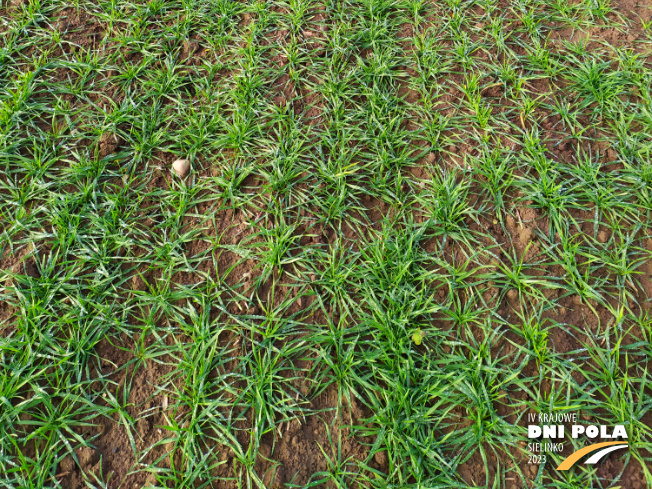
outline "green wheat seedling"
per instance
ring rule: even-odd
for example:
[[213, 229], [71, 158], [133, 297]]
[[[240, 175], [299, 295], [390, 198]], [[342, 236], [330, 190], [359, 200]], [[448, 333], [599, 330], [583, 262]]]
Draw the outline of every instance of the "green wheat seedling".
[[[0, 3], [0, 478], [5, 487], [57, 488], [83, 484], [94, 487], [309, 487], [422, 488], [531, 486], [572, 488], [626, 486], [633, 476], [642, 486], [651, 486], [649, 383], [652, 334], [649, 317], [652, 186], [650, 26], [641, 9], [607, 1], [447, 0], [443, 2], [380, 0], [230, 2], [223, 0], [88, 1], [32, 0]], [[549, 462], [528, 470], [524, 415], [529, 412], [579, 411], [584, 423], [625, 424], [631, 446], [597, 467], [555, 472], [560, 455], [548, 452]], [[171, 167], [177, 158], [190, 161], [189, 174], [180, 177]], [[303, 468], [289, 472], [296, 451]]]

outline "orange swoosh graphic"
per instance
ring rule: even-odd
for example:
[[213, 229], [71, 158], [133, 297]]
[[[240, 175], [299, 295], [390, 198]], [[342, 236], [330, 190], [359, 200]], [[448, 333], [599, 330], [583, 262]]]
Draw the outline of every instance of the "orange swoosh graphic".
[[618, 444], [627, 445], [627, 442], [603, 442], [590, 445], [579, 450], [573, 453], [561, 462], [557, 469], [558, 470], [562, 471], [570, 469], [580, 458], [589, 453], [604, 447], [610, 446]]

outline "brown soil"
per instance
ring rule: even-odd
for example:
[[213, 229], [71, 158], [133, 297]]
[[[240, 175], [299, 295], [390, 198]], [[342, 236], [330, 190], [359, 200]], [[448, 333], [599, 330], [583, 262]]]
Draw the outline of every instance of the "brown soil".
[[93, 481], [94, 477], [110, 481], [108, 487], [142, 487], [149, 482], [156, 482], [146, 471], [133, 473], [137, 461], [129, 439], [131, 434], [134, 438], [136, 449], [140, 452], [145, 449], [153, 447], [142, 461], [151, 464], [171, 447], [159, 444], [166, 438], [166, 433], [161, 427], [169, 425], [165, 408], [168, 401], [165, 394], [156, 393], [154, 388], [164, 376], [172, 371], [172, 367], [152, 362], [147, 366], [134, 367], [132, 350], [134, 345], [128, 338], [124, 338], [124, 344], [119, 348], [104, 340], [96, 347], [101, 359], [101, 374], [118, 383], [118, 388], [112, 393], [121, 397], [127, 387], [127, 382], [131, 384], [129, 393], [127, 414], [138, 420], [135, 433], [128, 433], [124, 420], [117, 416], [113, 419], [100, 419], [98, 424], [84, 433], [86, 439], [93, 439], [92, 447], [83, 447], [76, 449], [77, 463], [69, 454], [60, 463], [61, 484], [65, 488], [74, 489], [86, 486], [85, 480]]

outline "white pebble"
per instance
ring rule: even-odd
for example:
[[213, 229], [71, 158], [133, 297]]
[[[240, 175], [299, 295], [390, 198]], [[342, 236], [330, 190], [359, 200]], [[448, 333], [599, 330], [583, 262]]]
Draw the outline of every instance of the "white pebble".
[[172, 166], [173, 166], [174, 171], [178, 176], [182, 178], [186, 176], [190, 168], [190, 163], [188, 160], [184, 159], [181, 159], [174, 161]]

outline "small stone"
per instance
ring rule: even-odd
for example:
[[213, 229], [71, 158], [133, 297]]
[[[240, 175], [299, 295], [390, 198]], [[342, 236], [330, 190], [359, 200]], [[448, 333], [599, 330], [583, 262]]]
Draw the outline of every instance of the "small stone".
[[174, 171], [179, 177], [183, 178], [188, 174], [190, 167], [190, 162], [185, 159], [180, 159], [173, 162], [173, 167]]
[[511, 289], [507, 292], [507, 296], [509, 300], [513, 301], [517, 299], [518, 297], [518, 293], [516, 289]]

